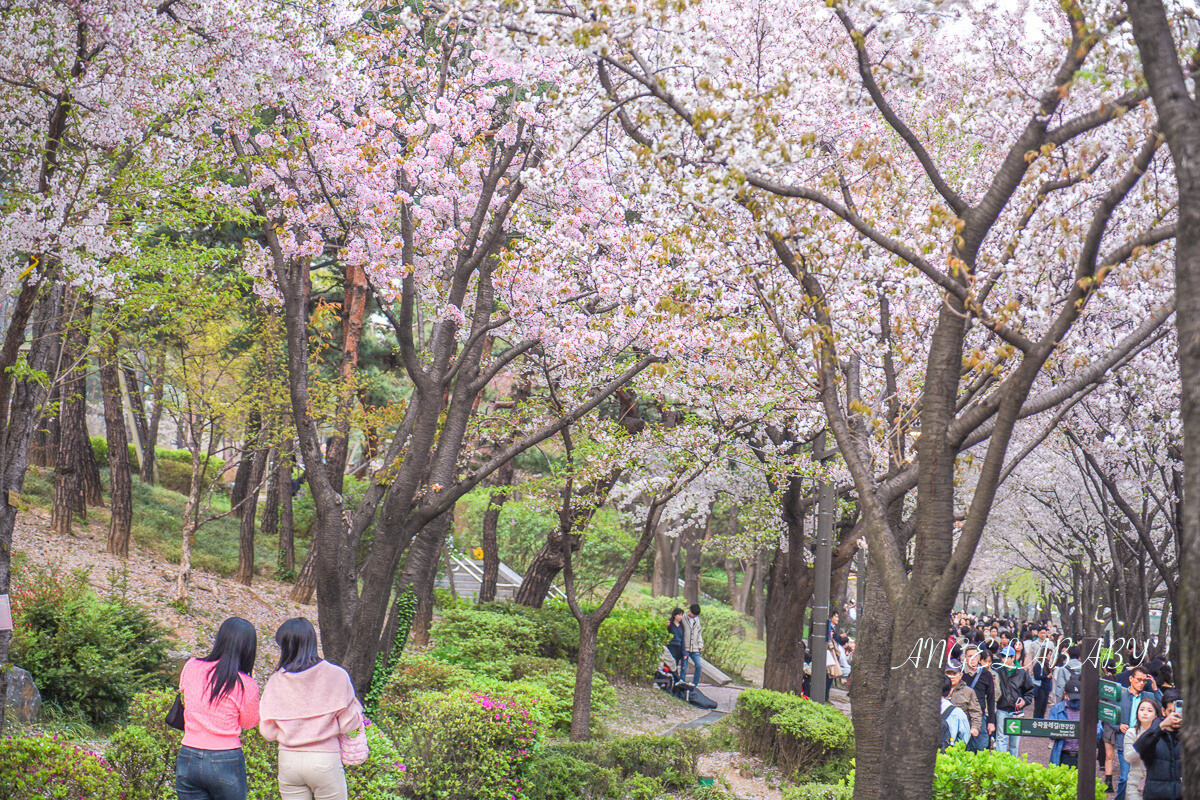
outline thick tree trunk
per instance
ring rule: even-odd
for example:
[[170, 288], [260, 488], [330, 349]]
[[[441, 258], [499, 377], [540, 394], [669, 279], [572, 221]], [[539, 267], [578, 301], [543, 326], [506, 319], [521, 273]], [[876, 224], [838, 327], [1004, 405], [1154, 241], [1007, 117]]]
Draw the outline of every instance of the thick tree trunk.
[[494, 489], [490, 496], [489, 503], [482, 522], [481, 539], [481, 547], [483, 554], [482, 579], [478, 599], [479, 603], [495, 601], [500, 560], [497, 536], [498, 523], [503, 506], [508, 499], [515, 472], [515, 464], [508, 462], [498, 470]]
[[103, 398], [106, 438], [109, 454], [111, 513], [107, 544], [107, 551], [123, 558], [128, 556], [132, 516], [132, 479], [118, 371], [116, 333], [113, 332], [113, 341], [104, 346], [101, 357], [100, 378]]
[[61, 396], [59, 436], [50, 530], [59, 535], [71, 535], [74, 513], [87, 514], [80, 474], [83, 444], [87, 442], [85, 419], [86, 409], [85, 384], [85, 355], [88, 337], [84, 314], [86, 304], [76, 294], [73, 298], [74, 307], [63, 336], [61, 361], [65, 376], [61, 383]]
[[267, 448], [260, 447], [249, 460], [251, 464], [250, 476], [243, 504], [239, 534], [239, 559], [238, 568], [234, 578], [236, 582], [247, 586], [251, 585], [255, 570], [255, 559], [256, 515], [260, 488], [269, 452]]
[[[801, 694], [804, 675], [803, 671], [806, 644], [803, 640], [804, 617], [813, 589], [813, 572], [804, 568], [804, 551], [799, 542], [803, 540], [798, 531], [792, 538], [790, 552], [785, 553], [778, 549], [769, 569], [770, 575], [768, 592], [765, 605], [766, 615], [766, 659], [764, 663], [763, 689]], [[816, 654], [813, 658], [813, 676], [818, 679], [824, 677], [824, 655]]]
[[310, 531], [310, 538], [309, 547], [296, 579], [294, 586], [289, 595], [289, 599], [300, 604], [311, 604], [316, 588], [316, 573], [315, 569], [318, 549], [317, 544], [317, 526], [313, 525]]
[[83, 497], [84, 507], [103, 507], [104, 503], [99, 465], [92, 447], [86, 424], [86, 401], [83, 408], [85, 416], [80, 427], [82, 435], [79, 445], [79, 454], [80, 458], [79, 467], [80, 487]]
[[[15, 364], [25, 340], [27, 323], [36, 306], [32, 339], [26, 357], [30, 370], [47, 371], [53, 368], [51, 356], [56, 348], [55, 333], [59, 328], [64, 290], [60, 284], [53, 284], [39, 293], [36, 284], [25, 284], [19, 293], [0, 350], [0, 487], [0, 594], [10, 594], [12, 541], [17, 513], [17, 505], [4, 502], [9, 491], [21, 493], [28, 462], [30, 442], [42, 412], [47, 395], [37, 382], [12, 381], [10, 369]], [[7, 664], [13, 631], [0, 629], [0, 668]], [[0, 680], [0, 736], [4, 731], [7, 681]]]
[[752, 588], [753, 608], [753, 614], [757, 641], [763, 641], [765, 637], [766, 615], [766, 598], [768, 590], [767, 586], [768, 578], [766, 560], [766, 554], [764, 550], [758, 550], [755, 555], [755, 566], [754, 583]]
[[[526, 572], [522, 583], [514, 597], [514, 603], [535, 608], [541, 608], [555, 580], [562, 570], [564, 563], [560, 544], [561, 534], [556, 533], [539, 549]], [[573, 553], [580, 547], [579, 536], [569, 534], [566, 538]]]
[[1129, 16], [1157, 115], [1171, 152], [1178, 189], [1178, 219], [1175, 246], [1176, 308], [1183, 430], [1183, 503], [1178, 535], [1178, 574], [1182, 577], [1175, 601], [1176, 618], [1172, 625], [1180, 656], [1175, 674], [1186, 702], [1181, 737], [1184, 800], [1200, 800], [1200, 708], [1194, 699], [1200, 696], [1200, 638], [1194, 634], [1200, 627], [1200, 501], [1200, 104], [1190, 90], [1162, 0], [1128, 0]]
[[592, 694], [599, 626], [602, 622], [586, 619], [580, 622], [579, 648], [572, 706], [572, 718], [569, 736], [571, 741], [587, 741], [590, 737], [590, 726]]
[[849, 692], [855, 737], [855, 800], [877, 800], [884, 797], [883, 776], [887, 771], [890, 758], [884, 739], [884, 711], [892, 669], [892, 640], [894, 617], [881, 581], [873, 580], [866, 584], [864, 604], [857, 612], [858, 633], [849, 686]]
[[[245, 499], [250, 486], [253, 481], [254, 460], [250, 458], [243, 458], [239, 463], [230, 493], [230, 501], [234, 509], [234, 516], [241, 518], [246, 508]], [[251, 411], [248, 418], [244, 440], [244, 452], [249, 452], [260, 437], [262, 426], [261, 417], [258, 411]]]
[[652, 597], [664, 596], [669, 597], [679, 597], [679, 563], [678, 559], [682, 541], [680, 536], [669, 536], [662, 532], [655, 532], [655, 550], [654, 571], [651, 584], [651, 593]]
[[439, 557], [442, 551], [453, 520], [453, 510], [440, 516], [421, 530], [413, 540], [397, 590], [402, 594], [408, 586], [412, 586], [417, 600], [412, 623], [412, 640], [416, 646], [428, 645], [433, 611], [433, 591], [439, 564]]

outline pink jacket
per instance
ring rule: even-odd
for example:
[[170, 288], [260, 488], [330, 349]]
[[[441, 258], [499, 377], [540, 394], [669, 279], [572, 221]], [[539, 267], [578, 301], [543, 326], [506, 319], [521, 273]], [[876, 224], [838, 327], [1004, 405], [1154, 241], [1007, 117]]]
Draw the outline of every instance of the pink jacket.
[[259, 723], [259, 688], [249, 675], [239, 674], [240, 683], [229, 693], [214, 703], [210, 701], [211, 690], [207, 681], [215, 663], [193, 658], [186, 662], [181, 673], [179, 687], [183, 696], [185, 729], [182, 744], [204, 750], [230, 750], [241, 748], [240, 732], [253, 727]]
[[261, 733], [267, 741], [277, 741], [282, 749], [327, 752], [339, 752], [338, 735], [359, 730], [363, 725], [362, 709], [348, 674], [342, 668], [327, 661], [321, 661], [300, 673], [277, 671], [270, 676], [263, 690]]

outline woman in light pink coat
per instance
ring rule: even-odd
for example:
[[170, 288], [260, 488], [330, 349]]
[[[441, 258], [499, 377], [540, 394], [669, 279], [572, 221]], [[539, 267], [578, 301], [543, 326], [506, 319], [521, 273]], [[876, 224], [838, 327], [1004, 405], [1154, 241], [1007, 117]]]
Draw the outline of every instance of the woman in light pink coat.
[[260, 703], [260, 731], [266, 740], [279, 742], [279, 762], [278, 783], [282, 800], [347, 800], [347, 790], [338, 737], [342, 734], [363, 736], [363, 713], [348, 674], [340, 667], [322, 659], [318, 652], [315, 628], [307, 619], [295, 618], [282, 623], [274, 638], [282, 650], [279, 666], [266, 683]]

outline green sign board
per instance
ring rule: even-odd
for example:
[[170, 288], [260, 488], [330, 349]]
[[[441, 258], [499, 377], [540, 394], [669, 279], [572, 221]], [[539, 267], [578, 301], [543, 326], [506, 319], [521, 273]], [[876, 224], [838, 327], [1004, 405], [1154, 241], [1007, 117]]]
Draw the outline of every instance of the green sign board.
[[1121, 693], [1123, 689], [1121, 685], [1113, 681], [1102, 679], [1099, 684], [1099, 696], [1101, 700], [1108, 701], [1114, 703], [1119, 702]]
[[1030, 719], [1011, 717], [1005, 720], [1003, 733], [1007, 736], [1028, 736], [1058, 738], [1080, 738], [1080, 723], [1076, 721], [1069, 721], [1042, 719]]
[[1107, 702], [1100, 702], [1098, 710], [1099, 719], [1114, 725], [1121, 725], [1120, 716], [1120, 710], [1118, 706]]

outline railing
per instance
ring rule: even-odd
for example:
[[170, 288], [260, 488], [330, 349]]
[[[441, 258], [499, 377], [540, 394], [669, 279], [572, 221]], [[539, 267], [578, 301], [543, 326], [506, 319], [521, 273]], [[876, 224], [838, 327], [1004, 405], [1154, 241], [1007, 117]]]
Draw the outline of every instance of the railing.
[[[482, 567], [474, 560], [466, 558], [455, 552], [450, 552], [450, 558], [456, 573], [460, 570], [473, 580], [482, 585], [483, 581]], [[497, 584], [497, 591], [502, 588], [515, 590], [519, 588], [521, 583], [508, 580], [498, 577]], [[566, 595], [556, 587], [552, 586], [548, 595], [559, 600], [566, 600]]]

